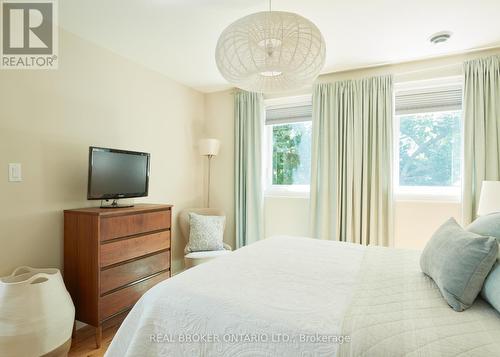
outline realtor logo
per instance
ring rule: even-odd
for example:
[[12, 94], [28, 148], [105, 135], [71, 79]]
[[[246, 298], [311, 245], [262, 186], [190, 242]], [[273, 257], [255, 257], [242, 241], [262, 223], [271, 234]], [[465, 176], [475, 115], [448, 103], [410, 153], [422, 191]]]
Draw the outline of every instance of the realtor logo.
[[53, 69], [57, 68], [58, 62], [58, 50], [57, 5], [54, 0], [33, 0], [29, 1], [11, 0], [0, 0], [1, 8], [2, 32], [1, 37], [2, 41], [1, 48], [1, 69]]

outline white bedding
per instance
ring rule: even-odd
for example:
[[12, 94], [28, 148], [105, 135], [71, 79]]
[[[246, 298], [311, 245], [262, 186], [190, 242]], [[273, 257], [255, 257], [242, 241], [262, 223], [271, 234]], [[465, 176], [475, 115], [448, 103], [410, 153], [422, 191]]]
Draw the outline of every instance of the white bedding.
[[500, 314], [479, 297], [470, 309], [458, 313], [448, 306], [435, 283], [419, 270], [419, 252], [377, 247], [369, 247], [365, 254], [352, 299], [344, 317], [342, 333], [351, 336], [351, 343], [341, 345], [339, 355], [343, 357], [352, 356], [405, 356], [409, 357], [426, 356], [475, 356], [479, 357], [500, 356]]
[[[159, 284], [146, 293], [127, 316], [108, 349], [107, 356], [298, 356], [304, 351], [317, 351], [320, 355], [331, 356], [335, 354], [338, 345], [326, 343], [301, 343], [299, 334], [310, 335], [319, 333], [333, 336], [339, 334], [343, 315], [349, 303], [365, 248], [361, 246], [301, 238], [283, 237], [274, 237], [256, 243], [215, 260], [190, 269]], [[180, 338], [190, 334], [218, 336], [220, 343], [180, 343]], [[173, 335], [169, 342], [164, 337], [162, 343], [151, 341], [151, 335]], [[256, 336], [261, 340], [251, 342], [226, 341], [232, 338], [247, 340], [247, 335]], [[279, 342], [287, 337], [295, 338], [295, 341]]]
[[[482, 355], [478, 352], [489, 352], [483, 356], [500, 354], [500, 316], [489, 305], [479, 300], [470, 310], [460, 313], [455, 312], [438, 296], [439, 292], [432, 281], [418, 271], [418, 253], [304, 238], [274, 237], [256, 243], [225, 256], [191, 269], [155, 286], [143, 296], [126, 318], [107, 351], [107, 356], [332, 356], [340, 354], [344, 356], [429, 356]], [[485, 349], [478, 348], [478, 342], [489, 346]], [[430, 343], [442, 337], [443, 343]], [[428, 318], [419, 320], [420, 315]]]

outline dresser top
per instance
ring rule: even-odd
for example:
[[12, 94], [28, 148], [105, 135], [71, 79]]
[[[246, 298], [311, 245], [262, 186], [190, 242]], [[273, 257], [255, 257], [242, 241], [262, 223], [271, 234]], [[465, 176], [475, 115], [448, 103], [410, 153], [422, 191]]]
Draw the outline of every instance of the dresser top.
[[84, 214], [100, 216], [118, 216], [122, 215], [143, 213], [166, 210], [170, 209], [174, 206], [165, 204], [137, 204], [132, 207], [120, 208], [110, 208], [90, 207], [77, 209], [65, 210], [63, 211], [66, 213]]

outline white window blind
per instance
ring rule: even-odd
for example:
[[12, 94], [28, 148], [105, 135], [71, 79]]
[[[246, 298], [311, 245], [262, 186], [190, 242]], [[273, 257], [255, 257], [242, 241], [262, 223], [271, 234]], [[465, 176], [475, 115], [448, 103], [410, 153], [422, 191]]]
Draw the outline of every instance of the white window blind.
[[312, 104], [305, 104], [307, 105], [302, 105], [282, 107], [274, 107], [266, 108], [266, 125], [283, 124], [297, 122], [312, 121]]
[[448, 86], [446, 87], [438, 87], [400, 91], [396, 92], [395, 99], [395, 111], [396, 115], [401, 115], [428, 112], [434, 112], [452, 110], [460, 110], [462, 107], [462, 90], [461, 86]]

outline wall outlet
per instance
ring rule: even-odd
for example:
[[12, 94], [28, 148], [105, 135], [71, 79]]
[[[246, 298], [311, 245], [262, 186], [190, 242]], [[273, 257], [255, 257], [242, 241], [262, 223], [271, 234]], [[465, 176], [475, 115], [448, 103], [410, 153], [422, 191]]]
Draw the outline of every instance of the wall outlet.
[[22, 180], [22, 168], [20, 163], [9, 163], [8, 167], [9, 171], [9, 182], [21, 182]]

